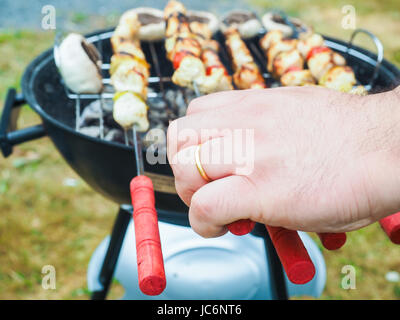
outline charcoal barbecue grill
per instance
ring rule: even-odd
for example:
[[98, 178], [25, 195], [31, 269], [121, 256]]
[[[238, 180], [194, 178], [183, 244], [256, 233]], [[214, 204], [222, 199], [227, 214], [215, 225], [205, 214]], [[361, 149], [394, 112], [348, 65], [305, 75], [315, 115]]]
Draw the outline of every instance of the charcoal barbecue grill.
[[[104, 131], [108, 126], [115, 129], [116, 125], [103, 114], [99, 120], [99, 133], [96, 137], [85, 134], [79, 126], [81, 114], [89, 104], [96, 100], [104, 101], [113, 97], [111, 93], [106, 92], [101, 95], [78, 95], [66, 90], [54, 61], [53, 50], [49, 49], [32, 61], [24, 73], [21, 84], [23, 94], [17, 94], [15, 89], [9, 89], [0, 122], [0, 144], [3, 155], [7, 158], [12, 152], [13, 146], [48, 135], [59, 151], [76, 173], [84, 179], [93, 189], [120, 205], [130, 203], [129, 184], [131, 179], [137, 172], [132, 156], [132, 146], [123, 139], [106, 140]], [[395, 66], [384, 59], [381, 46], [378, 41], [378, 55], [353, 45], [351, 41], [345, 42], [329, 37], [325, 37], [326, 45], [345, 56], [348, 64], [352, 67], [360, 84], [366, 85], [371, 93], [384, 91], [394, 88], [400, 81], [400, 72]], [[145, 171], [152, 179], [155, 190], [156, 206], [160, 221], [189, 226], [187, 215], [188, 209], [175, 192], [172, 171], [168, 163], [152, 165], [145, 161], [144, 166]], [[173, 71], [171, 63], [167, 60], [163, 42], [148, 43], [143, 41], [142, 47], [147, 59], [151, 65], [150, 92], [148, 99], [150, 107], [152, 99], [165, 99], [166, 90], [181, 90], [185, 101], [190, 100], [191, 93], [175, 86], [171, 81]], [[131, 210], [122, 205], [116, 222], [101, 274], [104, 289], [95, 298], [105, 298], [129, 219], [123, 216]], [[113, 30], [109, 29], [89, 34], [86, 39], [96, 45], [103, 57], [103, 74], [105, 84], [109, 83], [108, 68], [112, 52], [110, 42]], [[272, 258], [276, 260], [272, 270], [276, 276], [276, 298], [287, 298], [282, 280], [282, 270], [279, 266], [279, 261], [264, 228], [258, 226], [253, 233], [265, 237], [267, 250], [273, 253]], [[42, 124], [17, 130], [16, 123], [18, 107], [26, 103], [41, 117]], [[269, 75], [265, 68], [266, 62], [258, 43], [259, 36], [245, 41], [263, 73], [266, 82], [271, 86], [277, 85], [276, 81]], [[215, 38], [221, 45], [220, 58], [231, 74], [232, 71], [222, 33], [216, 33]], [[168, 101], [166, 110], [170, 119], [179, 116]], [[354, 35], [360, 32], [368, 33], [376, 41], [373, 35], [363, 30], [357, 30]], [[143, 159], [146, 159], [146, 148], [143, 148]], [[166, 152], [160, 148], [159, 152]]]

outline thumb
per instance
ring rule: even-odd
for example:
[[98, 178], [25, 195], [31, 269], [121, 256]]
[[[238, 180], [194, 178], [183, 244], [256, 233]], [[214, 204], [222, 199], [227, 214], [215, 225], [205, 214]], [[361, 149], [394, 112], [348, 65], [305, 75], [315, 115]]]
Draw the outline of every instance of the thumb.
[[189, 219], [191, 226], [195, 232], [202, 236], [207, 238], [220, 236], [224, 234], [228, 231], [226, 225], [241, 219], [249, 219], [257, 221], [253, 219], [261, 216], [261, 208], [257, 199], [255, 190], [253, 184], [244, 176], [229, 176], [227, 177], [213, 181], [203, 186], [194, 193], [191, 202], [189, 212]]

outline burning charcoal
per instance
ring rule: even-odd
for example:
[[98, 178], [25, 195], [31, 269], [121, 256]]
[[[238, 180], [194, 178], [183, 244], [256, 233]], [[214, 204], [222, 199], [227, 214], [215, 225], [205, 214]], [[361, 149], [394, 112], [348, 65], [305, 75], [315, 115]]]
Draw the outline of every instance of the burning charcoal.
[[187, 98], [188, 103], [189, 105], [190, 101], [194, 99], [195, 97], [196, 99], [196, 95], [194, 91], [190, 89], [186, 89], [185, 92], [185, 94]]
[[166, 95], [165, 93], [165, 98], [168, 102], [171, 107], [171, 109], [175, 112], [177, 112], [178, 108], [176, 104], [176, 91], [172, 90], [167, 90]]
[[168, 102], [173, 102], [175, 100], [176, 92], [177, 91], [173, 90], [170, 89], [166, 91], [165, 96], [166, 100], [170, 101]]
[[100, 102], [99, 100], [94, 101], [88, 105], [86, 107], [83, 111], [80, 118], [80, 126], [86, 126], [95, 124], [98, 125], [99, 123], [99, 119], [101, 115]]
[[79, 129], [80, 133], [96, 138], [100, 137], [100, 128], [97, 126], [87, 126]]
[[120, 127], [116, 122], [113, 117], [113, 114], [111, 113], [107, 114], [106, 113], [104, 120], [104, 125], [110, 128], [116, 128], [120, 129]]
[[123, 134], [122, 130], [114, 129], [112, 129], [106, 134], [104, 139], [108, 141], [123, 142], [124, 140]]
[[161, 98], [156, 98], [152, 99], [149, 99], [148, 102], [150, 109], [150, 111], [154, 110], [161, 111], [166, 109], [167, 107], [167, 105], [165, 101]]
[[149, 119], [154, 119], [164, 121], [168, 120], [168, 115], [166, 111], [166, 110], [159, 111], [153, 110], [151, 110], [148, 115]]
[[164, 129], [165, 127], [165, 126], [159, 119], [149, 118], [150, 122], [150, 127], [153, 128], [159, 128]]
[[113, 100], [111, 99], [103, 99], [103, 106], [102, 104], [103, 109], [103, 113], [107, 114], [108, 113], [112, 113], [113, 109]]
[[183, 91], [177, 91], [175, 101], [177, 108], [177, 116], [180, 117], [184, 116], [186, 114], [187, 106], [186, 98], [182, 92]]

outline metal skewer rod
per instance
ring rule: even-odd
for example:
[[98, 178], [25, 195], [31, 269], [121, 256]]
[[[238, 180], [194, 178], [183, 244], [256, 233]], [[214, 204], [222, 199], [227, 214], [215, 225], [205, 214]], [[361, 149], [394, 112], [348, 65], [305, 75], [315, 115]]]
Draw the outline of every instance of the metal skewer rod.
[[144, 175], [144, 169], [142, 152], [140, 136], [135, 124], [132, 129], [137, 175], [130, 181], [130, 190], [133, 209], [133, 216], [135, 231], [136, 250], [138, 271], [138, 278], [139, 286], [142, 292], [148, 295], [160, 295], [165, 288], [166, 284], [166, 279], [162, 252], [159, 232], [157, 212], [155, 206], [155, 199], [153, 183], [151, 179]]
[[200, 91], [196, 82], [194, 80], [193, 82], [193, 86], [196, 97], [200, 97], [201, 95]]
[[124, 128], [124, 135], [125, 145], [128, 146], [129, 146], [128, 136], [127, 129]]
[[137, 170], [137, 175], [143, 175], [144, 173], [144, 167], [143, 160], [142, 147], [140, 138], [139, 133], [136, 129], [136, 125], [132, 126], [133, 141], [135, 152], [135, 158]]

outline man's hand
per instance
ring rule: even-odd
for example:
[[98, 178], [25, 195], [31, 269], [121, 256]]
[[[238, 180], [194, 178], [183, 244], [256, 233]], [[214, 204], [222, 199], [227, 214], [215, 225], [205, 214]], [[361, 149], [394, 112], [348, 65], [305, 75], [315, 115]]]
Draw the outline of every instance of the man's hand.
[[[187, 116], [171, 122], [168, 132], [168, 157], [175, 176], [176, 189], [184, 202], [190, 207], [189, 217], [192, 228], [201, 235], [207, 237], [222, 235], [227, 231], [226, 225], [234, 221], [247, 218], [267, 225], [284, 227], [289, 229], [320, 232], [341, 232], [360, 228], [400, 210], [400, 105], [396, 106], [394, 93], [386, 93], [360, 97], [315, 87], [288, 88], [221, 92], [196, 99], [189, 105]], [[201, 142], [200, 159], [205, 172], [214, 181], [207, 183], [200, 175], [194, 161], [196, 148]]]

